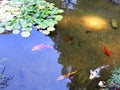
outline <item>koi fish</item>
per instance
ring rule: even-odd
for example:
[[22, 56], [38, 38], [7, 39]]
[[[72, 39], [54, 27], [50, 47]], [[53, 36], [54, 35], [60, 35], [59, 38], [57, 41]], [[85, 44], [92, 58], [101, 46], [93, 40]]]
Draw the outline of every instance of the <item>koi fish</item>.
[[109, 65], [103, 65], [105, 66], [98, 67], [98, 68], [94, 70], [90, 70], [90, 75], [89, 79], [91, 79], [91, 80], [95, 78], [99, 78], [100, 76], [100, 71], [105, 68], [109, 67]]
[[74, 71], [70, 73], [62, 75], [57, 78], [57, 80], [62, 80], [66, 78], [68, 78], [74, 75], [80, 71], [82, 70], [77, 70], [75, 71]]
[[111, 56], [111, 52], [107, 49], [108, 48], [104, 46], [104, 50], [105, 54], [109, 57]]
[[44, 48], [53, 48], [53, 46], [52, 45], [44, 44], [37, 44], [39, 45], [35, 45], [32, 49], [32, 51], [40, 50]]

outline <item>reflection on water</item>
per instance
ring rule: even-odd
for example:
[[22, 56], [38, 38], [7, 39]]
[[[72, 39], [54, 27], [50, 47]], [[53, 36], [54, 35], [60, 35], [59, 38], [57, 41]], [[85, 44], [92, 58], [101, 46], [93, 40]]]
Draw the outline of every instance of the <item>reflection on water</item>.
[[[57, 63], [60, 54], [56, 49], [52, 48], [48, 48], [48, 44], [49, 45], [54, 47], [55, 43], [51, 40], [51, 38], [42, 34], [37, 32], [38, 31], [33, 31], [31, 37], [27, 38], [23, 38], [19, 35], [11, 35], [13, 34], [7, 35], [0, 35], [0, 55], [1, 65], [5, 66], [5, 68], [2, 79], [0, 79], [0, 87], [4, 90], [61, 90], [61, 87], [63, 88], [62, 90], [66, 90], [66, 85], [67, 81], [63, 81], [61, 82], [57, 81], [57, 78], [60, 74], [61, 76], [60, 71], [62, 68], [62, 66]], [[39, 49], [41, 50], [32, 51], [32, 48], [36, 45], [42, 44], [43, 42], [45, 46], [46, 45], [47, 45], [47, 49], [46, 47]], [[4, 58], [7, 58], [7, 60], [3, 62]], [[0, 68], [1, 70], [2, 73], [2, 68]]]

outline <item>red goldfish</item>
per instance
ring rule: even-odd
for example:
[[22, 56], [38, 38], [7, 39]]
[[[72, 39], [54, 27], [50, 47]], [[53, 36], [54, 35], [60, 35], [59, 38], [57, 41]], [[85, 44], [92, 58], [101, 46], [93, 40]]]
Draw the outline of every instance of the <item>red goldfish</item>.
[[104, 46], [104, 50], [105, 54], [109, 57], [111, 56], [111, 52], [107, 49], [108, 48]]
[[57, 78], [57, 80], [62, 80], [66, 78], [68, 78], [74, 75], [80, 71], [82, 70], [77, 70], [75, 71], [74, 71], [70, 73], [62, 75]]
[[53, 46], [52, 45], [44, 44], [37, 44], [39, 45], [35, 45], [32, 49], [32, 51], [40, 50], [44, 48], [53, 48]]

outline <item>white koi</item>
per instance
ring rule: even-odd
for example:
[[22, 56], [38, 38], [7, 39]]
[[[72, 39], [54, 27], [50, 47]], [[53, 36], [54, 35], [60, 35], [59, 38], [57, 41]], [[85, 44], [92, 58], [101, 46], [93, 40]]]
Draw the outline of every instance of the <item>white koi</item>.
[[103, 65], [105, 66], [98, 67], [98, 68], [94, 70], [90, 70], [90, 75], [89, 79], [91, 79], [91, 80], [95, 78], [99, 78], [100, 76], [100, 71], [105, 68], [109, 67], [109, 65]]

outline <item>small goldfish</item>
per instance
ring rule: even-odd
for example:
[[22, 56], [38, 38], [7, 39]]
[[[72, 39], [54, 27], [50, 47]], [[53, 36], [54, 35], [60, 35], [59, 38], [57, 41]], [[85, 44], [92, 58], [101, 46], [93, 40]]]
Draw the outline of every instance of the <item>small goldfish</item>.
[[107, 49], [108, 48], [104, 46], [104, 50], [105, 54], [109, 57], [111, 56], [111, 52]]
[[53, 46], [52, 45], [44, 44], [37, 44], [39, 45], [35, 45], [32, 49], [32, 51], [40, 50], [44, 48], [53, 48]]
[[68, 78], [74, 75], [80, 71], [82, 70], [77, 70], [75, 71], [74, 71], [70, 73], [62, 75], [57, 78], [57, 80], [62, 80], [66, 78]]

